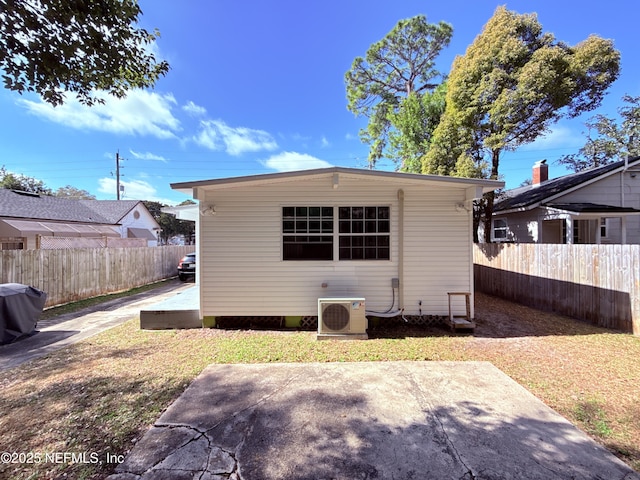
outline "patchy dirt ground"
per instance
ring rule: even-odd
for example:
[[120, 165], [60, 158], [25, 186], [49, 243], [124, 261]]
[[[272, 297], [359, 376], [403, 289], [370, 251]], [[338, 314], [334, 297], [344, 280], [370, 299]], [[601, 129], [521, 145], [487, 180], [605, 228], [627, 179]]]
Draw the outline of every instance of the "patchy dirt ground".
[[[126, 454], [135, 441], [206, 365], [213, 363], [317, 362], [476, 360], [491, 362], [634, 468], [640, 471], [640, 369], [637, 364], [640, 353], [640, 338], [478, 294], [475, 307], [477, 327], [473, 333], [452, 333], [447, 327], [398, 324], [379, 327], [371, 332], [369, 342], [315, 341], [315, 332], [204, 329], [169, 331], [146, 331], [134, 320], [37, 360], [0, 373], [0, 451], [87, 451]], [[26, 465], [0, 465], [0, 478], [102, 478], [109, 470], [106, 465]]]

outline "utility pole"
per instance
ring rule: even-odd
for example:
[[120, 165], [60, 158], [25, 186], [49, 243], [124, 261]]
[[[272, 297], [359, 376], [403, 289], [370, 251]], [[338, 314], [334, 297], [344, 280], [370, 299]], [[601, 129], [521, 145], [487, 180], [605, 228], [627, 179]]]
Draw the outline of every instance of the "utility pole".
[[120, 169], [119, 155], [119, 151], [117, 151], [116, 154], [116, 184], [117, 196], [117, 200], [120, 200], [120, 173], [119, 169]]
[[120, 161], [121, 159], [119, 155], [119, 151], [117, 151], [116, 154], [116, 182], [117, 196], [117, 200], [121, 200], [121, 193], [124, 189], [125, 188], [121, 186], [120, 181]]

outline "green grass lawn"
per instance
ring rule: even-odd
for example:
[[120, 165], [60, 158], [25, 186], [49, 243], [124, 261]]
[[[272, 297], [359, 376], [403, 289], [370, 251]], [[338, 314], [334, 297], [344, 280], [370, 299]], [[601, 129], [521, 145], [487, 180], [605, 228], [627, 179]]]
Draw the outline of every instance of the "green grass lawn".
[[[640, 372], [636, 365], [640, 354], [640, 338], [593, 327], [570, 319], [479, 296], [476, 335], [453, 335], [441, 328], [393, 328], [376, 333], [367, 341], [316, 341], [314, 332], [244, 331], [206, 329], [175, 331], [141, 331], [138, 318], [84, 341], [0, 374], [0, 452], [84, 452], [97, 454], [101, 460], [107, 454], [124, 455], [168, 406], [209, 363], [322, 362], [477, 360], [491, 362], [636, 469], [640, 470]], [[114, 463], [36, 463], [0, 463], [0, 478], [29, 479], [66, 478], [101, 478], [113, 472]], [[491, 308], [512, 312], [499, 318], [504, 327], [496, 329]]]

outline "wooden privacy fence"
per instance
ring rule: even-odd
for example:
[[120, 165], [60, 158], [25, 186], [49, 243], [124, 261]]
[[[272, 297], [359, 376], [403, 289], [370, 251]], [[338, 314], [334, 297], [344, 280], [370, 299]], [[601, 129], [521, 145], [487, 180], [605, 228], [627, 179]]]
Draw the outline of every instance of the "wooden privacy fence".
[[143, 238], [131, 238], [109, 237], [105, 236], [101, 237], [68, 237], [48, 236], [38, 235], [36, 238], [36, 248], [41, 249], [59, 249], [82, 248], [104, 248], [109, 247], [114, 248], [147, 247], [147, 240]]
[[541, 309], [555, 312], [592, 323], [599, 326], [616, 329], [640, 335], [640, 245], [574, 245], [552, 244], [495, 244], [474, 244], [474, 266], [475, 288], [479, 291]]
[[61, 249], [55, 250], [0, 250], [0, 283], [18, 283], [32, 286], [47, 293], [47, 301], [45, 307], [61, 304], [101, 295], [127, 290], [177, 275], [177, 264], [184, 255], [194, 251], [195, 246], [163, 246], [157, 247]]

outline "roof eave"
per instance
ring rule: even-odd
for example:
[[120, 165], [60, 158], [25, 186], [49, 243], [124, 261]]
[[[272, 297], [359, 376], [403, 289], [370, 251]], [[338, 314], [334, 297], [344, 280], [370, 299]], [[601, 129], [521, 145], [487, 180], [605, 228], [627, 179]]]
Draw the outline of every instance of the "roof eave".
[[170, 184], [171, 188], [188, 194], [193, 194], [195, 189], [207, 187], [212, 188], [227, 188], [242, 185], [252, 185], [265, 184], [305, 177], [313, 177], [328, 176], [333, 174], [354, 176], [391, 178], [409, 183], [426, 181], [450, 184], [457, 184], [461, 186], [477, 186], [482, 187], [484, 193], [504, 187], [504, 182], [497, 180], [478, 179], [470, 178], [405, 173], [358, 169], [342, 167], [330, 167], [328, 168], [262, 174], [245, 176], [175, 183]]

